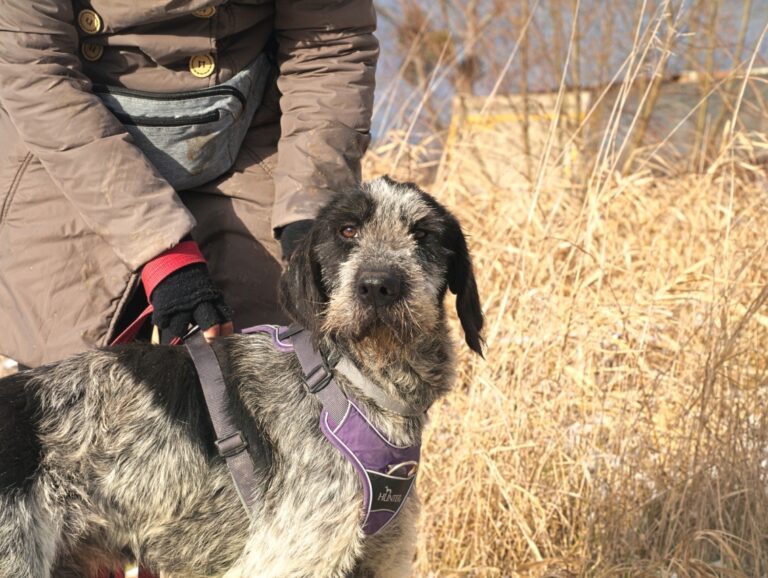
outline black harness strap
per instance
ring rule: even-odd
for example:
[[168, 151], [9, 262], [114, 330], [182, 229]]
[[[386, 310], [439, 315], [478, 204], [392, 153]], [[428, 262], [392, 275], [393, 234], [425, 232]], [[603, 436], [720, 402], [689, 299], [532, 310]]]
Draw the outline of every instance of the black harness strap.
[[348, 400], [334, 380], [332, 370], [327, 361], [314, 347], [311, 340], [311, 334], [307, 331], [302, 331], [293, 335], [291, 339], [294, 345], [295, 351], [304, 372], [304, 380], [308, 391], [316, 396], [321, 402], [324, 408], [336, 424], [340, 424], [343, 419], [348, 407]]
[[225, 384], [217, 358], [213, 350], [207, 342], [202, 331], [197, 330], [185, 338], [185, 344], [195, 365], [200, 381], [216, 439], [215, 443], [220, 454], [225, 460], [235, 484], [238, 495], [250, 518], [253, 512], [256, 484], [253, 461], [247, 449], [248, 444], [243, 434], [233, 422], [228, 406], [228, 398]]

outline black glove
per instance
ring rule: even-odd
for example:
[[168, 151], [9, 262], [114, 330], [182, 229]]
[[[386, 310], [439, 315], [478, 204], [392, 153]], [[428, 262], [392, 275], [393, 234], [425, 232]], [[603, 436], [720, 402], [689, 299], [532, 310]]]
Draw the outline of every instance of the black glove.
[[279, 238], [284, 261], [288, 261], [301, 240], [311, 228], [314, 221], [310, 219], [293, 222], [280, 229]]
[[200, 263], [187, 266], [174, 272], [160, 282], [153, 291], [150, 300], [153, 307], [153, 322], [161, 331], [161, 342], [166, 343], [173, 337], [183, 337], [187, 332], [190, 324], [197, 325], [202, 330], [232, 320], [232, 311], [226, 304], [221, 293], [213, 283], [205, 264]]

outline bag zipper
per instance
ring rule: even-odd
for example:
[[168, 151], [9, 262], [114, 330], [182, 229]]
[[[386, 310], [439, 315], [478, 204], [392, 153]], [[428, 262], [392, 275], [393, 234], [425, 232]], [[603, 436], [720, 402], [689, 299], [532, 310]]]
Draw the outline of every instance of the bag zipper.
[[122, 96], [142, 98], [161, 101], [166, 100], [173, 101], [197, 98], [203, 98], [211, 96], [232, 96], [238, 99], [244, 108], [246, 105], [246, 98], [242, 92], [234, 87], [222, 85], [194, 91], [189, 91], [169, 93], [160, 93], [137, 90], [133, 90], [99, 84], [92, 85], [93, 92], [118, 96]]
[[132, 126], [165, 127], [170, 127], [183, 126], [195, 124], [203, 124], [218, 121], [221, 115], [219, 110], [215, 110], [207, 113], [176, 118], [168, 117], [144, 117], [128, 115], [127, 114], [113, 111], [112, 113], [122, 124]]

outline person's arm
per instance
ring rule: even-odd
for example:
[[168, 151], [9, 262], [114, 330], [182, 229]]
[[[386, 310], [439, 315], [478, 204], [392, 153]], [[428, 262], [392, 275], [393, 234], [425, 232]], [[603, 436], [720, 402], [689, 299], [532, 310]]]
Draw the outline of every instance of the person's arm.
[[[175, 191], [146, 158], [120, 123], [91, 91], [90, 81], [82, 72], [78, 55], [79, 43], [71, 0], [2, 0], [0, 7], [0, 102], [26, 145], [91, 229], [108, 243], [123, 262], [135, 272], [148, 263], [157, 263], [180, 251], [178, 244], [195, 225], [194, 218], [184, 206]], [[148, 297], [155, 307], [154, 322], [174, 335], [183, 335], [189, 322], [201, 325], [208, 337], [232, 332], [231, 313], [211, 280], [204, 264], [197, 263], [180, 269], [157, 281], [157, 289]]]
[[143, 264], [175, 244], [194, 227], [194, 218], [182, 204], [175, 191], [161, 176], [135, 145], [120, 123], [91, 91], [90, 82], [81, 70], [77, 32], [72, 0], [3, 0], [0, 4], [0, 103], [31, 153], [38, 159], [61, 191], [70, 201], [90, 228], [104, 239], [131, 270], [138, 270]]
[[344, 0], [333, 2], [319, 2], [315, 0], [276, 1], [275, 27], [277, 36], [280, 73], [278, 84], [281, 92], [282, 128], [275, 179], [276, 194], [272, 226], [278, 234], [287, 225], [312, 218], [333, 193], [348, 188], [360, 181], [360, 161], [369, 141], [378, 44], [374, 34], [376, 20], [372, 0]]

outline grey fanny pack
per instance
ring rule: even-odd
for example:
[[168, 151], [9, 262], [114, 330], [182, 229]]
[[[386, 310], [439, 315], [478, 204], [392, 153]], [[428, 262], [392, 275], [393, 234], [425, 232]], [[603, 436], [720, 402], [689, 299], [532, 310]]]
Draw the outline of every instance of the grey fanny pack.
[[266, 55], [262, 54], [229, 81], [213, 87], [192, 91], [169, 93], [144, 92], [103, 85], [94, 85], [93, 90], [123, 125], [147, 158], [176, 190], [190, 189], [208, 182], [220, 176], [232, 167], [255, 113], [262, 101], [266, 83], [271, 71], [271, 65]]

